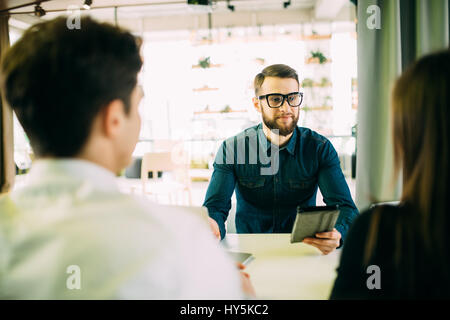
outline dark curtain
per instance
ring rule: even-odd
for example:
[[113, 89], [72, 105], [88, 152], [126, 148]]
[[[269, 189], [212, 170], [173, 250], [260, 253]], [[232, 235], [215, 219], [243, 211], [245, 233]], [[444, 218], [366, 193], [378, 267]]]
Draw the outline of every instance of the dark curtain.
[[[448, 48], [449, 44], [449, 0], [357, 0], [358, 64], [358, 105], [357, 167], [356, 180], [356, 202], [359, 209], [364, 210], [373, 202], [398, 200], [401, 193], [400, 178], [393, 179], [393, 154], [390, 111], [390, 95], [393, 83], [403, 70], [412, 62], [422, 55], [439, 49]], [[379, 8], [378, 13], [381, 19], [379, 28], [373, 28], [373, 24], [367, 22], [374, 13], [374, 9]], [[369, 8], [372, 4], [376, 6]]]

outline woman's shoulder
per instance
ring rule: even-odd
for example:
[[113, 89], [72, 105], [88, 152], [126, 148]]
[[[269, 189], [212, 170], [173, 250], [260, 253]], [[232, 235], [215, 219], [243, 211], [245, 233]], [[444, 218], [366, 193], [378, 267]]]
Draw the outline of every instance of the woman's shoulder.
[[361, 212], [359, 216], [355, 220], [351, 226], [347, 238], [346, 243], [351, 239], [358, 239], [356, 242], [361, 244], [365, 242], [371, 233], [375, 232], [377, 234], [377, 238], [382, 234], [391, 234], [393, 230], [400, 220], [402, 216], [406, 216], [409, 210], [407, 206], [403, 204], [395, 205], [386, 204], [380, 205], [373, 206], [366, 210]]
[[407, 212], [411, 210], [408, 205], [401, 203], [402, 204], [394, 205], [390, 204], [376, 205], [371, 206], [370, 208], [362, 212], [358, 217], [355, 222], [361, 225], [368, 225], [375, 220], [380, 222], [387, 223], [392, 223], [396, 221], [401, 217], [405, 215]]

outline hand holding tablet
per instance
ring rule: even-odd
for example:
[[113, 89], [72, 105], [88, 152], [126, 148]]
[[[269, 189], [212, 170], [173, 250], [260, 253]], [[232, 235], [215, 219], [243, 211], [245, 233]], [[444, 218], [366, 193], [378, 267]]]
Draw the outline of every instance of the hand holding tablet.
[[318, 233], [327, 232], [332, 231], [334, 227], [340, 212], [339, 208], [336, 204], [335, 206], [322, 206], [302, 208], [300, 207], [297, 208], [297, 214], [291, 235], [291, 243], [300, 242], [309, 237], [314, 237]]
[[291, 235], [291, 243], [302, 242], [309, 244], [319, 249], [324, 254], [328, 254], [338, 247], [340, 243], [341, 235], [334, 227], [340, 212], [338, 205], [334, 206], [327, 206], [303, 208], [297, 208], [297, 215]]

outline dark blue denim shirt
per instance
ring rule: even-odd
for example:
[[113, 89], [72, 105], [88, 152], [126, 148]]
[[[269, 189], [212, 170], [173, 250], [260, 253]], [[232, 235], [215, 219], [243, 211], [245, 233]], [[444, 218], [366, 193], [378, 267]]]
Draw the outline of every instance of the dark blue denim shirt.
[[225, 224], [231, 205], [232, 193], [236, 191], [237, 204], [235, 221], [237, 233], [291, 233], [295, 218], [297, 206], [315, 206], [318, 186], [320, 188], [324, 201], [328, 205], [339, 205], [341, 211], [335, 227], [341, 233], [343, 241], [350, 226], [358, 213], [341, 169], [337, 153], [329, 140], [308, 128], [296, 127], [288, 143], [277, 152], [278, 147], [270, 144], [262, 129], [262, 124], [244, 130], [239, 134], [224, 141], [219, 149], [214, 162], [214, 170], [203, 205], [207, 207], [210, 216], [219, 224], [222, 240], [225, 236]]

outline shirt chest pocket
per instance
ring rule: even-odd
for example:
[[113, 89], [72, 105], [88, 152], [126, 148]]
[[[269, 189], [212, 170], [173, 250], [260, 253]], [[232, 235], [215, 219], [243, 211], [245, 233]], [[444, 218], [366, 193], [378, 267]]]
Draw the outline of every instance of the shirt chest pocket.
[[266, 181], [265, 177], [257, 176], [250, 177], [238, 177], [239, 185], [239, 190], [243, 198], [248, 202], [255, 206], [259, 206], [263, 205], [268, 198], [266, 192], [267, 191], [265, 187]]
[[264, 187], [265, 182], [265, 178], [263, 177], [239, 177], [239, 182], [241, 186], [245, 188], [252, 189], [260, 188]]
[[288, 179], [288, 187], [292, 190], [306, 190], [311, 189], [315, 187], [317, 183], [315, 179], [299, 180], [301, 179]]

